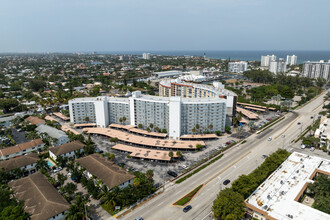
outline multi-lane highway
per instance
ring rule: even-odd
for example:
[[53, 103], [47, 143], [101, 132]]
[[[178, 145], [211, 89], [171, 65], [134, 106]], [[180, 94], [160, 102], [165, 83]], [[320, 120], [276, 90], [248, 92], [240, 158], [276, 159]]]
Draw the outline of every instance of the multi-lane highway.
[[[232, 181], [242, 174], [247, 174], [254, 170], [259, 165], [263, 162], [262, 155], [267, 155], [275, 151], [283, 146], [288, 149], [292, 149], [292, 142], [300, 133], [300, 127], [303, 130], [313, 122], [312, 116], [316, 115], [321, 110], [323, 103], [323, 94], [316, 99], [298, 110], [286, 114], [286, 118], [267, 130], [259, 134], [254, 134], [246, 139], [246, 143], [238, 145], [226, 151], [221, 159], [199, 172], [180, 184], [171, 183], [167, 185], [165, 192], [137, 208], [121, 219], [134, 219], [140, 216], [147, 220], [168, 219], [175, 220], [192, 219], [201, 220], [212, 219], [212, 215], [211, 210], [213, 202], [221, 188], [227, 187], [222, 184], [224, 180], [229, 179]], [[189, 204], [193, 207], [187, 214], [182, 211], [182, 207], [178, 207], [171, 205], [176, 201], [192, 190], [200, 184], [204, 184], [204, 186]], [[266, 140], [270, 137], [272, 137], [271, 141]]]

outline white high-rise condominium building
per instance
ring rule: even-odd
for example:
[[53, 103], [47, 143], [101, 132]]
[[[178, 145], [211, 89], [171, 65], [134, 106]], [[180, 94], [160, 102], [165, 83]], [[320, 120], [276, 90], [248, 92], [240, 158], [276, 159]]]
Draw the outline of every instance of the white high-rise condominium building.
[[286, 70], [286, 63], [283, 58], [281, 58], [277, 61], [271, 61], [269, 67], [269, 71], [275, 74], [283, 72], [287, 71]]
[[291, 55], [287, 55], [286, 61], [286, 65], [296, 65], [297, 63], [297, 56], [295, 55], [289, 56]]
[[[229, 98], [219, 96], [195, 98], [184, 98], [179, 96], [173, 97], [166, 97], [142, 95], [140, 91], [135, 91], [130, 98], [118, 98], [102, 96], [98, 97], [78, 98], [69, 101], [70, 118], [70, 122], [74, 124], [88, 123], [94, 123], [99, 127], [106, 127], [111, 123], [122, 124], [121, 119], [126, 118], [124, 124], [128, 124], [137, 126], [141, 124], [143, 128], [147, 128], [151, 124], [161, 129], [166, 129], [170, 138], [179, 139], [181, 135], [188, 134], [192, 134], [192, 130], [197, 123], [202, 128], [208, 128], [212, 125], [211, 132], [219, 131], [224, 132], [226, 124], [227, 103]], [[225, 96], [227, 90], [223, 90], [222, 95]]]
[[320, 61], [308, 61], [304, 63], [302, 75], [305, 77], [317, 79], [315, 78], [323, 78], [328, 81], [330, 80], [330, 59], [327, 63], [323, 60]]
[[143, 59], [148, 60], [151, 58], [151, 54], [149, 53], [143, 53], [142, 55]]
[[242, 73], [247, 70], [248, 64], [246, 61], [241, 61], [239, 62], [229, 62], [228, 65], [228, 70], [229, 72]]
[[276, 58], [278, 58], [274, 55], [268, 55], [266, 56], [261, 56], [261, 66], [269, 66], [271, 61], [276, 61]]

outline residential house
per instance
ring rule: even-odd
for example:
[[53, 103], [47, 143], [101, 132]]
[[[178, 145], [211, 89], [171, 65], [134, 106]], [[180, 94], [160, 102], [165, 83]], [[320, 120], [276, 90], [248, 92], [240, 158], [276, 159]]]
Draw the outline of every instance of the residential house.
[[117, 186], [120, 188], [124, 188], [133, 183], [135, 176], [120, 167], [111, 161], [99, 154], [95, 153], [86, 157], [80, 158], [75, 161], [82, 167], [86, 169], [84, 173], [88, 178], [92, 178], [94, 175], [99, 180], [100, 180], [107, 186], [109, 190]]
[[31, 220], [44, 220], [48, 219], [61, 220], [65, 220], [65, 212], [69, 209], [70, 205], [63, 196], [61, 196], [54, 186], [50, 184], [45, 176], [42, 173], [38, 172], [23, 178], [13, 181], [8, 184], [14, 191], [14, 196], [19, 200], [24, 202], [24, 211], [30, 214]]
[[41, 139], [36, 139], [34, 140], [20, 144], [10, 147], [4, 148], [0, 150], [0, 160], [5, 160], [16, 157], [24, 155], [32, 152], [33, 151], [37, 151], [43, 149], [44, 145], [44, 144]]
[[84, 147], [84, 144], [79, 141], [74, 141], [72, 142], [71, 142], [54, 147], [50, 148], [49, 151], [49, 156], [55, 161], [56, 161], [58, 156], [64, 157], [75, 158], [75, 152], [77, 151], [82, 152]]

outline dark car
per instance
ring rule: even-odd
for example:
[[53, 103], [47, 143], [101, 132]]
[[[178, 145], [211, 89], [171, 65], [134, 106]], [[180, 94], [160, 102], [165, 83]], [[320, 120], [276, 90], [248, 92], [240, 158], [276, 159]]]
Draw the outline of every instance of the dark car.
[[169, 171], [167, 172], [170, 176], [177, 177], [178, 176], [177, 173], [176, 173], [173, 171]]
[[161, 183], [157, 183], [152, 186], [157, 189], [163, 185]]
[[191, 207], [193, 206], [189, 205], [183, 208], [183, 212], [187, 212], [191, 209], [193, 208]]
[[222, 183], [225, 185], [229, 184], [231, 182], [229, 181], [231, 180], [227, 179]]

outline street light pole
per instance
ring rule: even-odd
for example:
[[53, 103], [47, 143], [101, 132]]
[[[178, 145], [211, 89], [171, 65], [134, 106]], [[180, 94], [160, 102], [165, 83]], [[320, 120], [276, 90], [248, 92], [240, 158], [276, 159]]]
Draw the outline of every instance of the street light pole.
[[285, 135], [282, 135], [283, 140], [283, 144], [282, 148], [284, 149], [285, 137]]

